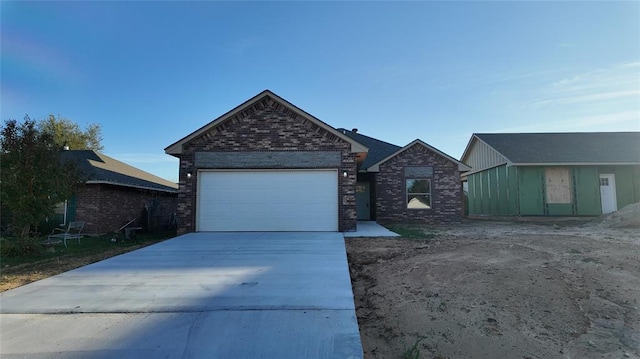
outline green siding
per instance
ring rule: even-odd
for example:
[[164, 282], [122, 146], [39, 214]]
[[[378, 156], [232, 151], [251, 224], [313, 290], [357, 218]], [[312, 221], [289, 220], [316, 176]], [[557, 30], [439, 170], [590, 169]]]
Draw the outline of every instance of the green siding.
[[498, 194], [499, 204], [498, 213], [501, 215], [509, 215], [509, 209], [508, 188], [509, 184], [507, 180], [507, 169], [506, 165], [495, 168], [497, 172]]
[[481, 208], [482, 204], [482, 196], [481, 189], [480, 174], [475, 174], [473, 175], [474, 181], [474, 201], [473, 206], [475, 215], [476, 214], [482, 214]]
[[498, 179], [497, 170], [498, 169], [494, 168], [487, 171], [489, 181], [488, 185], [490, 198], [490, 215], [497, 215], [500, 213], [499, 206]]
[[490, 208], [490, 204], [491, 198], [489, 192], [489, 176], [487, 171], [480, 172], [481, 190], [482, 201], [481, 212], [483, 214], [491, 214]]
[[468, 177], [467, 175], [467, 202], [468, 214], [471, 215], [477, 214], [475, 212], [474, 206], [475, 202], [476, 202], [474, 198], [475, 192], [473, 182], [474, 184], [474, 179], [473, 175], [469, 175]]
[[628, 166], [621, 166], [614, 169], [615, 178], [616, 182], [616, 193], [618, 209], [620, 209], [628, 205], [639, 201], [635, 192], [634, 179], [637, 183], [638, 179], [633, 177], [635, 168]]
[[508, 210], [509, 214], [514, 215], [519, 215], [519, 201], [518, 172], [518, 168], [514, 166], [510, 166], [512, 167], [507, 167], [508, 171], [508, 189], [509, 205]]
[[618, 210], [631, 203], [640, 202], [640, 166], [570, 166], [572, 181], [572, 203], [564, 204], [547, 204], [545, 188], [545, 167], [520, 167], [503, 165], [469, 176], [470, 206], [470, 214], [483, 215], [509, 215], [596, 216], [601, 214], [601, 207], [599, 181], [599, 173], [614, 173], [616, 180], [616, 190]]
[[601, 210], [598, 167], [587, 166], [589, 167], [578, 166], [573, 168], [574, 187], [574, 191], [576, 207], [576, 215], [600, 215], [602, 211]]
[[497, 216], [514, 215], [518, 215], [517, 208], [517, 172], [515, 167], [508, 167], [504, 165], [476, 173], [468, 176], [469, 202], [469, 213], [473, 215], [492, 215]]
[[519, 167], [519, 193], [520, 215], [545, 215], [544, 206], [544, 169], [540, 167]]
[[548, 213], [549, 215], [554, 216], [569, 216], [573, 215], [573, 205], [570, 203], [565, 204], [561, 204], [553, 203], [554, 204], [549, 204], [547, 205]]
[[635, 202], [640, 202], [640, 166], [635, 166], [632, 172], [634, 180], [633, 183], [634, 198]]

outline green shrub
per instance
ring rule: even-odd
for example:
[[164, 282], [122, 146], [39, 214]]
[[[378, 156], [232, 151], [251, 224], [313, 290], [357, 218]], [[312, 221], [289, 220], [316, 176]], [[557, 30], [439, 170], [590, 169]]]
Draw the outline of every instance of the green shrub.
[[37, 242], [37, 238], [0, 238], [0, 256], [4, 258], [8, 258], [24, 256], [38, 256], [42, 254], [42, 246]]

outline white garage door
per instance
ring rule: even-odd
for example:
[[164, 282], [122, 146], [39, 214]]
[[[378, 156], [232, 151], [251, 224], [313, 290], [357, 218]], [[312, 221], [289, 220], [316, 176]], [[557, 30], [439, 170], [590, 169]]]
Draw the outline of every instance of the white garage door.
[[338, 231], [338, 185], [337, 170], [300, 170], [298, 171], [201, 171], [198, 178], [197, 231]]

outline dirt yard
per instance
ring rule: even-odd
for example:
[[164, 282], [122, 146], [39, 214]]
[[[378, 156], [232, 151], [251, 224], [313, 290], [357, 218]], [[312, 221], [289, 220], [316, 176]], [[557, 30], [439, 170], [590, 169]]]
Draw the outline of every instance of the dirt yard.
[[563, 222], [492, 222], [475, 220], [458, 225], [421, 227], [425, 240], [359, 238], [346, 240], [358, 319], [366, 358], [416, 358], [423, 358], [640, 358], [640, 230], [636, 228], [613, 228], [605, 223]]

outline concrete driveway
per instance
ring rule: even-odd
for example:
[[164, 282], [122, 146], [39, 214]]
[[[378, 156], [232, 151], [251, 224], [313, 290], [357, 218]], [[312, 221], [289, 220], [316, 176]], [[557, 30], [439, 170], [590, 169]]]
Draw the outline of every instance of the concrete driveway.
[[343, 237], [341, 233], [192, 233], [24, 286], [0, 294], [0, 358], [318, 358], [362, 358], [362, 350], [356, 317]]

